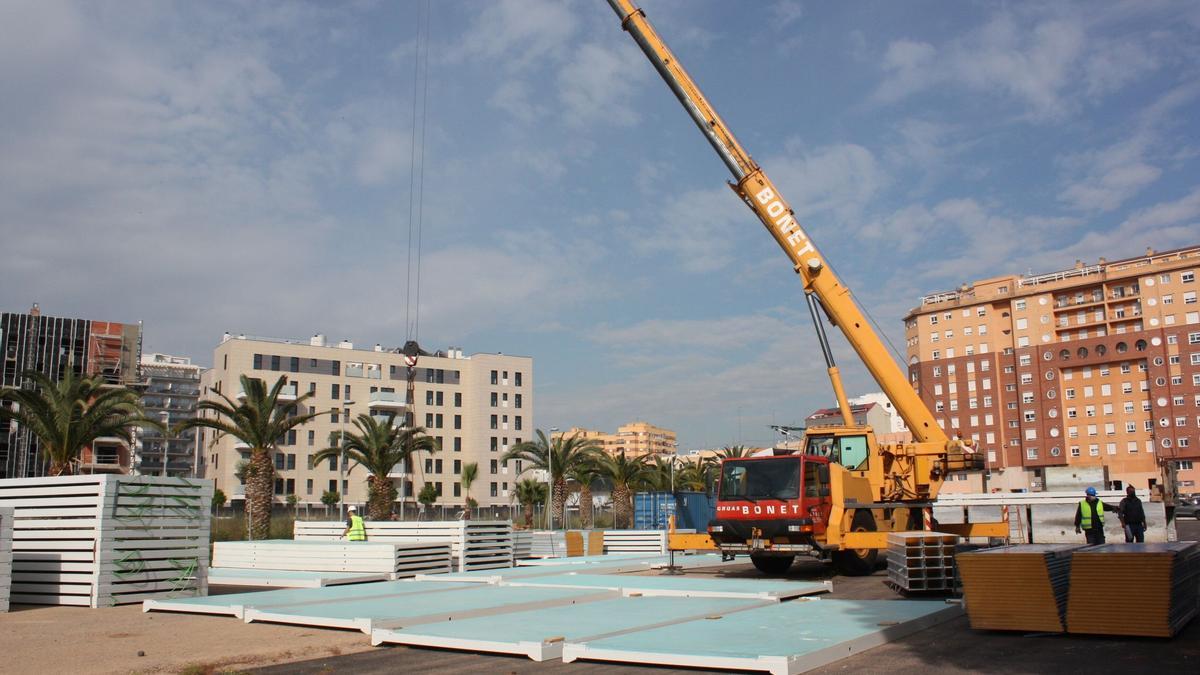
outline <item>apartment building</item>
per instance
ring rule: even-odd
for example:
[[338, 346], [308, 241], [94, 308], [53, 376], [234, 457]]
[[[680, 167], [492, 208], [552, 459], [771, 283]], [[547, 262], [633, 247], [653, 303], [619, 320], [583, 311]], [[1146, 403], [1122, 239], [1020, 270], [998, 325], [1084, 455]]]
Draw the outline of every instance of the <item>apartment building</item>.
[[1200, 456], [1200, 306], [1197, 302], [1200, 247], [1188, 248], [1090, 264], [1077, 262], [1073, 268], [1043, 274], [1005, 276], [975, 281], [956, 290], [925, 296], [905, 319], [908, 368], [911, 381], [948, 433], [976, 439], [987, 454], [988, 488], [1041, 490], [1046, 467], [1107, 467], [1109, 480], [1142, 487], [1160, 482], [1164, 463], [1174, 463], [1181, 492], [1194, 492], [1199, 477], [1191, 464]]
[[628, 458], [653, 455], [676, 454], [677, 444], [676, 432], [639, 421], [620, 426], [615, 434], [577, 427], [573, 427], [565, 432], [557, 432], [551, 435], [556, 437], [577, 435], [581, 438], [595, 440], [605, 452], [615, 455], [624, 452]]
[[143, 381], [142, 402], [147, 416], [162, 423], [167, 430], [144, 428], [138, 430], [133, 451], [134, 470], [137, 474], [188, 477], [194, 475], [195, 462], [199, 452], [195, 430], [188, 430], [180, 434], [173, 434], [170, 430], [183, 421], [194, 417], [199, 396], [202, 368], [191, 363], [190, 358], [157, 353], [142, 355], [141, 368]]
[[[135, 324], [62, 317], [44, 316], [35, 303], [27, 313], [0, 313], [0, 386], [9, 387], [33, 386], [24, 376], [25, 371], [38, 371], [57, 383], [68, 371], [86, 377], [98, 376], [114, 386], [136, 386], [139, 382], [139, 359], [141, 350], [142, 328], [140, 323]], [[45, 476], [50, 466], [39, 449], [37, 437], [12, 421], [0, 421], [0, 479]], [[92, 447], [85, 448], [77, 470], [82, 473], [129, 473], [132, 465], [132, 454], [128, 443], [117, 437], [96, 439]], [[0, 405], [10, 405], [9, 401], [0, 401]]]
[[[280, 441], [276, 455], [276, 501], [283, 502], [292, 494], [303, 504], [319, 504], [324, 491], [343, 493], [348, 504], [366, 502], [366, 473], [360, 468], [346, 472], [339, 487], [337, 461], [314, 464], [310, 458], [343, 431], [353, 431], [353, 421], [360, 413], [381, 417], [394, 414], [396, 424], [415, 423], [440, 442], [441, 451], [431, 456], [423, 454], [410, 466], [397, 466], [391, 475], [403, 501], [411, 505], [424, 485], [430, 482], [438, 492], [438, 505], [461, 506], [467, 501], [460, 482], [463, 465], [478, 464], [478, 476], [469, 494], [482, 506], [507, 506], [514, 501], [514, 485], [524, 468], [518, 460], [511, 467], [500, 459], [509, 448], [532, 437], [534, 426], [533, 360], [527, 357], [483, 353], [468, 355], [454, 348], [419, 357], [415, 371], [414, 400], [408, 402], [406, 357], [397, 349], [356, 349], [351, 342], [328, 343], [322, 334], [307, 340], [290, 340], [226, 335], [214, 351], [213, 367], [202, 375], [202, 398], [213, 398], [219, 392], [236, 399], [240, 394], [239, 377], [244, 374], [273, 384], [282, 375], [289, 379], [282, 398], [292, 401], [304, 392], [312, 392], [305, 411], [322, 413]], [[212, 432], [201, 429], [202, 473], [234, 500], [244, 498], [244, 488], [234, 474], [239, 460], [248, 458], [248, 449], [229, 436], [213, 441]]]

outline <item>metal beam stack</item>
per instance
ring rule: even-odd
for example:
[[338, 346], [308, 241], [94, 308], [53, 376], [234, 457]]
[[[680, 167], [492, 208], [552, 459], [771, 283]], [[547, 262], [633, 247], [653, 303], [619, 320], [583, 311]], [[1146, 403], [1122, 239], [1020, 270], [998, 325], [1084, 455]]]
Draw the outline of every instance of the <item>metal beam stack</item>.
[[1071, 554], [1081, 547], [1068, 544], [1034, 544], [994, 548], [958, 554], [957, 559], [970, 626], [975, 629], [1010, 630], [1033, 632], [1063, 632], [1072, 562]]
[[959, 539], [958, 535], [921, 531], [889, 533], [887, 550], [888, 578], [893, 586], [904, 592], [952, 592], [955, 588], [955, 550]]
[[1073, 555], [1066, 629], [1071, 633], [1160, 637], [1173, 637], [1197, 614], [1197, 604], [1200, 599], [1200, 546], [1194, 542], [1108, 544], [1079, 550]]

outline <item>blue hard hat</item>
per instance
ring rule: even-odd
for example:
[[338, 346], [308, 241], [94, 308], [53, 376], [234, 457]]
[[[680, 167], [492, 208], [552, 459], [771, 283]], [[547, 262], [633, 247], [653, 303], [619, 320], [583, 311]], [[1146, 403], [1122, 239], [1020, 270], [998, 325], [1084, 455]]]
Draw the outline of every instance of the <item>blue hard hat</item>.
[[1095, 488], [1093, 487], [1088, 487], [1085, 492], [1087, 496], [1096, 496], [1097, 492]]

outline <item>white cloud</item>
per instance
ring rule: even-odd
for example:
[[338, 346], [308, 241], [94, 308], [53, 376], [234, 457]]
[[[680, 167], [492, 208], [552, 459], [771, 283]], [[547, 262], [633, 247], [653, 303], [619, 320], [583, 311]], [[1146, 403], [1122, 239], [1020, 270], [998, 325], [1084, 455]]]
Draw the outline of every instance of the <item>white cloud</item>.
[[634, 88], [648, 78], [650, 69], [640, 52], [631, 45], [619, 44], [611, 47], [595, 43], [580, 45], [557, 74], [558, 91], [566, 121], [575, 127], [585, 127], [599, 123], [627, 126], [635, 124], [639, 118], [630, 101]]
[[555, 55], [564, 48], [577, 30], [579, 21], [571, 6], [550, 0], [498, 0], [481, 5], [482, 9], [459, 40], [445, 56], [451, 62], [464, 58], [480, 59], [514, 70], [538, 66], [541, 61]]

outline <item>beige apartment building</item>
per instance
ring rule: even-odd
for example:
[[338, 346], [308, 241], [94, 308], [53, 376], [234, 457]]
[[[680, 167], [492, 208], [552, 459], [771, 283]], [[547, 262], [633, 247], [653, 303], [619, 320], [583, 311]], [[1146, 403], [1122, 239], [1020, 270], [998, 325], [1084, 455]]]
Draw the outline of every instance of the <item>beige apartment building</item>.
[[676, 432], [640, 421], [620, 426], [616, 433], [611, 433], [574, 427], [564, 432], [555, 432], [552, 437], [577, 435], [581, 438], [595, 440], [607, 453], [615, 455], [624, 452], [628, 458], [649, 455], [676, 454], [677, 444]]
[[[461, 506], [467, 501], [460, 482], [463, 465], [478, 463], [478, 476], [469, 494], [483, 507], [510, 505], [514, 499], [514, 484], [524, 467], [516, 460], [511, 467], [500, 459], [508, 449], [534, 435], [533, 360], [527, 357], [484, 353], [468, 355], [454, 348], [418, 358], [413, 401], [406, 401], [407, 371], [404, 354], [377, 345], [371, 349], [356, 349], [350, 342], [328, 343], [320, 334], [308, 340], [289, 340], [226, 335], [214, 351], [213, 366], [202, 378], [201, 399], [213, 399], [217, 391], [235, 399], [240, 395], [239, 377], [243, 374], [273, 383], [282, 375], [289, 380], [282, 397], [289, 401], [308, 391], [314, 394], [305, 404], [307, 412], [321, 412], [314, 420], [282, 439], [276, 454], [276, 500], [282, 504], [293, 493], [301, 504], [319, 504], [324, 491], [340, 491], [350, 505], [366, 502], [366, 472], [361, 468], [347, 470], [341, 485], [335, 460], [314, 465], [310, 457], [330, 444], [331, 434], [353, 431], [353, 420], [362, 413], [383, 417], [394, 413], [396, 423], [403, 424], [406, 417], [440, 441], [441, 452], [417, 457], [412, 466], [397, 466], [391, 477], [408, 505], [427, 482], [439, 491], [436, 505]], [[244, 489], [234, 474], [239, 460], [248, 458], [248, 449], [229, 436], [213, 440], [212, 431], [203, 430], [200, 473], [235, 500], [244, 498]]]
[[1200, 305], [1197, 301], [1200, 246], [1182, 249], [1087, 265], [1078, 261], [1073, 268], [1043, 274], [982, 279], [952, 291], [925, 296], [905, 319], [910, 379], [945, 430], [979, 441], [987, 457], [989, 489], [1043, 489], [1046, 467], [1107, 467], [1109, 480], [1141, 488], [1161, 482], [1165, 463], [1175, 466], [1180, 492], [1195, 492], [1198, 476], [1192, 462], [1200, 458]]

